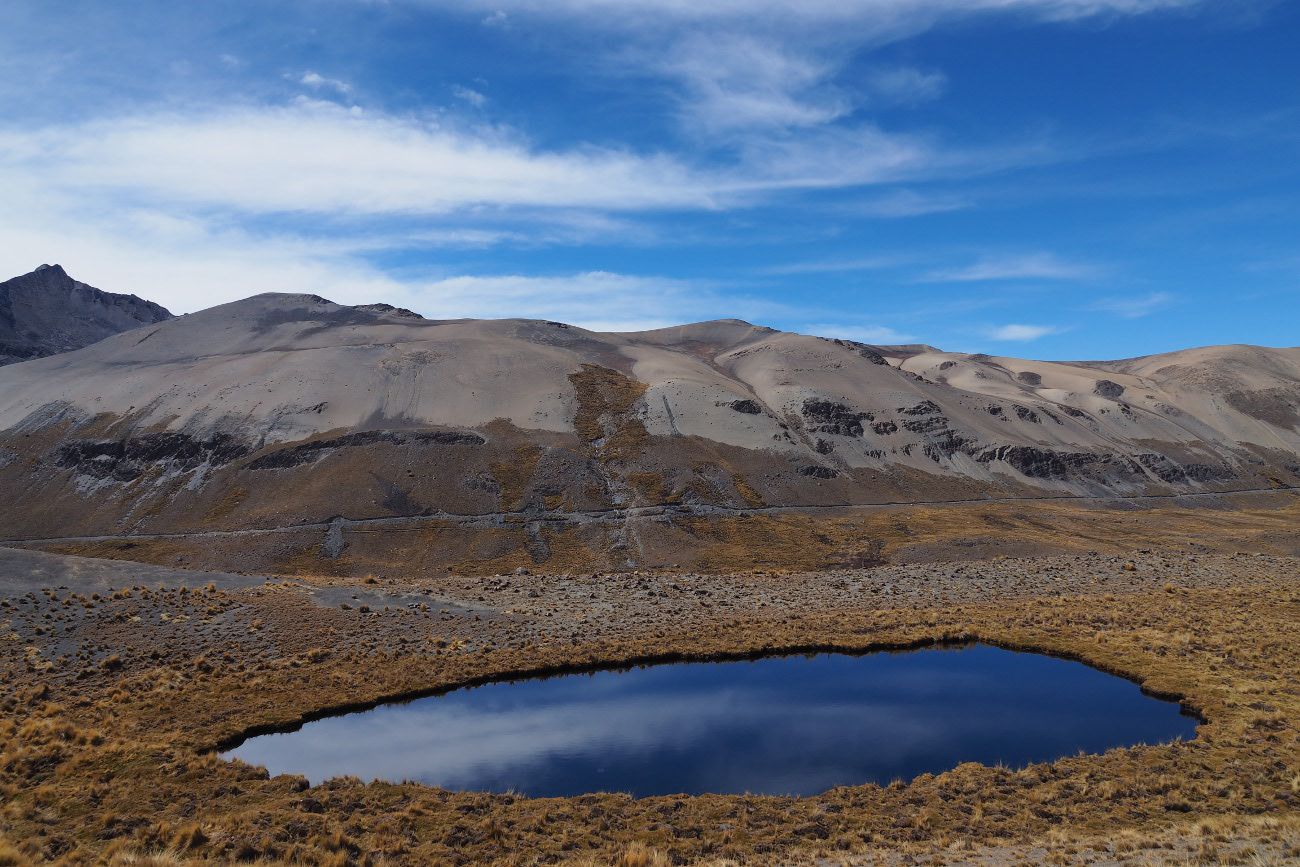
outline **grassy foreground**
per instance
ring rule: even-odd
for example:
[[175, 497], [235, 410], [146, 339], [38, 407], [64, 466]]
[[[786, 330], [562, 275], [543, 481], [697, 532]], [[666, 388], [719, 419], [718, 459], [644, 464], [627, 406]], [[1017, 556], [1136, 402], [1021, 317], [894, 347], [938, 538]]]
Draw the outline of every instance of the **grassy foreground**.
[[[956, 864], [1072, 863], [1285, 864], [1300, 858], [1300, 562], [1278, 556], [1152, 553], [1123, 558], [1097, 555], [795, 574], [498, 576], [425, 582], [415, 602], [402, 582], [335, 578], [226, 587], [160, 583], [95, 589], [69, 584], [0, 597], [0, 865], [48, 861], [67, 863], [285, 862], [307, 864], [645, 864], [695, 863]], [[1117, 750], [1013, 770], [970, 764], [901, 784], [838, 788], [817, 797], [674, 796], [639, 799], [615, 793], [549, 800], [444, 791], [417, 785], [334, 780], [319, 786], [218, 758], [212, 748], [252, 728], [289, 725], [308, 714], [515, 672], [658, 658], [693, 658], [790, 648], [862, 649], [971, 638], [1070, 656], [1141, 681], [1149, 691], [1180, 696], [1207, 720], [1192, 742]], [[322, 603], [321, 585], [352, 590], [370, 604]]]

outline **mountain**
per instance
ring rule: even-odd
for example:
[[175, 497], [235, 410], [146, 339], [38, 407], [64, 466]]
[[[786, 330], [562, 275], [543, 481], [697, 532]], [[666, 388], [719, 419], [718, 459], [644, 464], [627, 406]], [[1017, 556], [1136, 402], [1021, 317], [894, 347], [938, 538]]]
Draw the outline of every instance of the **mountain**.
[[[1031, 498], [1191, 494], [1300, 486], [1300, 348], [1222, 346], [1109, 362], [1046, 362], [941, 351], [929, 346], [877, 346], [777, 331], [733, 319], [637, 333], [598, 333], [560, 323], [525, 320], [429, 320], [388, 305], [342, 306], [314, 296], [267, 294], [118, 334], [84, 349], [0, 369], [0, 539], [278, 530], [277, 569], [300, 557], [331, 558], [349, 544], [313, 530], [289, 545], [292, 529], [370, 520], [373, 533], [406, 520], [477, 530], [468, 536], [429, 536], [426, 544], [460, 551], [524, 546], [535, 563], [564, 563], [568, 543], [552, 530], [569, 526], [588, 550], [625, 552], [629, 562], [654, 547], [686, 545], [708, 528], [690, 521], [715, 515], [755, 515], [799, 507]], [[233, 535], [230, 551], [248, 547]]]
[[58, 264], [41, 266], [32, 272], [0, 283], [0, 366], [79, 349], [112, 335], [144, 325], [157, 323], [171, 318], [171, 314], [163, 307], [135, 296], [105, 292], [73, 279]]

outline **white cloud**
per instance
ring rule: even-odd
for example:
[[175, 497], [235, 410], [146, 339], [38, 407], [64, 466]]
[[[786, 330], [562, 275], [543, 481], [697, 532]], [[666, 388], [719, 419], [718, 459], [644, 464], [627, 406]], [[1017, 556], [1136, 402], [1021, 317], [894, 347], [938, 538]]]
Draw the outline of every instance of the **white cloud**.
[[343, 80], [326, 77], [314, 71], [309, 70], [299, 74], [288, 76], [293, 80], [315, 90], [331, 90], [345, 96], [352, 93], [353, 87]]
[[[870, 125], [857, 126], [827, 126], [772, 135], [751, 137], [736, 146], [742, 157], [739, 169], [731, 174], [736, 180], [727, 188], [732, 191], [758, 193], [782, 189], [829, 189], [908, 181], [959, 170], [966, 158], [919, 137], [890, 133]], [[967, 170], [974, 172], [987, 170], [989, 163], [982, 166], [966, 165]]]
[[1134, 319], [1144, 317], [1168, 305], [1175, 299], [1171, 293], [1161, 291], [1134, 297], [1113, 297], [1100, 300], [1091, 305], [1089, 309], [1111, 313], [1122, 318]]
[[779, 311], [779, 305], [732, 296], [707, 284], [686, 280], [595, 271], [551, 276], [523, 275], [393, 275], [369, 263], [364, 256], [374, 239], [348, 242], [281, 235], [257, 236], [242, 230], [215, 230], [204, 223], [147, 212], [118, 212], [111, 224], [86, 222], [69, 213], [62, 217], [0, 216], [0, 232], [8, 242], [0, 248], [0, 274], [7, 276], [28, 272], [42, 262], [59, 262], [75, 277], [109, 291], [131, 292], [163, 304], [176, 313], [190, 312], [267, 291], [314, 293], [346, 305], [387, 301], [434, 318], [537, 318], [561, 321], [597, 330], [641, 330], [703, 319], [740, 315], [763, 318]]
[[1020, 324], [1008, 324], [987, 329], [986, 335], [992, 339], [1002, 341], [1013, 341], [1024, 342], [1033, 341], [1052, 334], [1059, 333], [1061, 329], [1055, 326]]
[[757, 273], [777, 276], [784, 275], [846, 273], [860, 271], [871, 271], [891, 269], [909, 264], [914, 261], [914, 256], [886, 255], [877, 255], [854, 258], [812, 260], [781, 264], [758, 269]]
[[476, 208], [525, 209], [567, 208], [599, 211], [706, 210], [744, 204], [781, 190], [831, 188], [920, 179], [937, 173], [976, 172], [997, 164], [998, 156], [954, 154], [925, 139], [888, 133], [868, 125], [827, 127], [761, 136], [737, 143], [732, 160], [705, 169], [673, 156], [577, 145], [565, 150], [541, 150], [510, 129], [393, 115], [305, 99], [285, 107], [223, 107], [189, 114], [144, 114], [30, 128], [0, 128], [0, 183], [10, 178], [34, 179], [49, 190], [80, 196], [92, 207], [146, 206], [177, 209], [218, 208], [249, 214], [351, 215], [442, 214]]
[[746, 34], [686, 34], [664, 52], [656, 50], [646, 62], [659, 73], [679, 81], [684, 91], [682, 114], [684, 124], [692, 133], [709, 135], [755, 129], [778, 129], [821, 125], [835, 120], [850, 111], [850, 104], [841, 92], [825, 84], [834, 67], [824, 60], [791, 50], [777, 41]]
[[451, 90], [454, 97], [476, 108], [482, 108], [488, 101], [487, 96], [479, 91], [460, 85], [454, 85]]
[[374, 253], [441, 246], [482, 247], [497, 244], [571, 243], [612, 234], [635, 240], [649, 231], [621, 216], [659, 209], [717, 209], [785, 189], [869, 182], [912, 172], [942, 160], [927, 144], [897, 139], [875, 130], [819, 131], [800, 140], [777, 138], [743, 153], [731, 165], [704, 171], [668, 157], [578, 146], [565, 151], [541, 151], [507, 129], [447, 124], [305, 100], [288, 107], [233, 107], [189, 114], [147, 114], [31, 128], [0, 128], [0, 187], [6, 190], [6, 207], [0, 214], [0, 274], [24, 273], [43, 261], [60, 262], [73, 274], [109, 290], [136, 291], [181, 313], [267, 291], [312, 292], [349, 304], [382, 300], [441, 316], [536, 316], [607, 328], [640, 328], [714, 317], [763, 317], [777, 307], [693, 284], [592, 272], [564, 277], [394, 277], [366, 260]]
[[890, 102], [912, 104], [935, 99], [943, 94], [947, 86], [947, 76], [936, 70], [924, 70], [913, 67], [893, 67], [874, 70], [867, 78], [867, 83], [872, 94], [878, 98]]
[[419, 310], [437, 318], [486, 317], [519, 317], [557, 320], [593, 330], [641, 330], [721, 315], [726, 303], [707, 286], [688, 280], [595, 271], [553, 276], [517, 274], [490, 276], [454, 276], [417, 285]]
[[1029, 279], [1054, 280], [1084, 280], [1097, 274], [1099, 269], [1092, 265], [1064, 261], [1048, 253], [1001, 256], [987, 256], [970, 265], [932, 271], [922, 277], [923, 282], [970, 282]]
[[[1104, 14], [1137, 14], [1196, 6], [1205, 0], [713, 0], [704, 3], [697, 0], [476, 0], [469, 5], [496, 14], [514, 13], [572, 17], [594, 26], [663, 26], [680, 23], [754, 21], [784, 23], [788, 26], [842, 26], [851, 23], [880, 33], [930, 26], [946, 18], [959, 18], [982, 13], [1024, 13], [1048, 20], [1068, 20]], [[464, 8], [465, 0], [421, 0], [427, 5]]]
[[520, 317], [552, 319], [603, 330], [638, 330], [695, 320], [738, 315], [762, 319], [786, 313], [779, 305], [733, 293], [713, 284], [655, 276], [591, 271], [551, 276], [390, 273], [368, 261], [368, 254], [408, 244], [492, 244], [501, 239], [490, 230], [425, 229], [399, 237], [351, 232], [310, 238], [284, 232], [256, 232], [207, 219], [145, 208], [86, 209], [78, 197], [49, 193], [32, 178], [5, 187], [10, 207], [0, 210], [0, 274], [7, 276], [28, 272], [42, 262], [59, 262], [75, 277], [109, 291], [134, 292], [180, 314], [270, 291], [315, 293], [347, 305], [385, 301], [437, 318]]
[[902, 333], [886, 326], [865, 324], [833, 323], [820, 323], [801, 326], [799, 330], [816, 336], [838, 338], [879, 345], [889, 345], [909, 343], [917, 339], [912, 335]]
[[[834, 123], [855, 111], [859, 97], [836, 80], [847, 60], [863, 50], [922, 32], [943, 23], [983, 14], [1018, 14], [1045, 21], [1062, 21], [1104, 15], [1130, 15], [1197, 5], [1205, 0], [708, 0], [407, 0], [429, 6], [482, 15], [484, 23], [505, 23], [508, 15], [558, 23], [577, 32], [598, 30], [608, 56], [604, 74], [660, 75], [677, 86], [684, 129], [702, 137], [768, 130], [792, 130]], [[880, 70], [856, 86], [885, 101], [915, 102], [939, 96], [947, 84], [941, 72], [901, 67]]]
[[841, 206], [840, 210], [860, 216], [887, 218], [901, 218], [951, 212], [971, 208], [976, 203], [971, 199], [960, 195], [919, 193], [911, 190], [903, 189], [874, 198]]
[[667, 207], [711, 207], [716, 190], [673, 158], [580, 147], [563, 152], [541, 152], [505, 130], [486, 128], [461, 129], [411, 118], [349, 110], [327, 103], [303, 103], [288, 107], [231, 108], [191, 115], [166, 114], [116, 118], [38, 129], [0, 131], [0, 175], [35, 178], [48, 187], [101, 196], [113, 203], [146, 201], [229, 208], [250, 213], [286, 212], [346, 214], [439, 213], [476, 205], [637, 209]]

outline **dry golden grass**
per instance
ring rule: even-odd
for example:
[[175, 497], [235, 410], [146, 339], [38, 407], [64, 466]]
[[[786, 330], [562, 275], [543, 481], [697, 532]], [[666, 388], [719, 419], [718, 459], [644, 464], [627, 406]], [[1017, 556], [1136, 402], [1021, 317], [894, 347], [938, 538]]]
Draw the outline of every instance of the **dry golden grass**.
[[[1268, 561], [1268, 569], [1221, 586], [1191, 586], [1178, 575], [1198, 561], [1172, 560], [1167, 574], [1155, 572], [1161, 557], [1141, 558], [1132, 573], [1112, 560], [1100, 586], [1085, 559], [1077, 576], [1052, 578], [1058, 589], [1014, 598], [976, 592], [946, 601], [913, 596], [907, 604], [802, 590], [783, 574], [745, 579], [752, 595], [726, 595], [724, 579], [692, 579], [724, 602], [673, 615], [628, 593], [598, 615], [608, 628], [576, 642], [546, 612], [583, 616], [593, 603], [585, 595], [539, 599], [532, 615], [451, 621], [404, 612], [364, 613], [314, 606], [292, 593], [135, 590], [101, 599], [87, 610], [65, 591], [42, 597], [47, 609], [118, 653], [122, 664], [105, 669], [95, 657], [73, 665], [46, 659], [42, 635], [0, 644], [0, 830], [18, 857], [87, 864], [148, 858], [311, 864], [756, 863], [864, 863], [963, 846], [992, 855], [1048, 845], [1052, 858], [1071, 858], [1099, 835], [1132, 853], [1200, 826], [1195, 857], [1214, 852], [1250, 860], [1240, 840], [1259, 838], [1258, 856], [1292, 858], [1284, 835], [1300, 808], [1300, 570], [1293, 561]], [[290, 724], [305, 713], [514, 673], [652, 658], [705, 658], [741, 652], [815, 647], [857, 649], [972, 638], [1073, 656], [1139, 680], [1156, 692], [1183, 695], [1210, 720], [1194, 741], [1074, 757], [1017, 770], [968, 765], [904, 784], [842, 788], [804, 799], [740, 796], [632, 798], [614, 793], [541, 800], [342, 779], [317, 786], [221, 759], [207, 750], [251, 727]], [[1233, 824], [1225, 815], [1280, 823], [1277, 843], [1265, 825]], [[188, 649], [163, 635], [193, 635]], [[216, 625], [209, 634], [197, 627], [206, 616]], [[760, 605], [782, 593], [780, 607]]]
[[0, 837], [0, 867], [24, 867], [31, 863], [30, 859], [2, 837]]
[[746, 505], [751, 508], [760, 508], [766, 505], [763, 499], [745, 479], [743, 475], [739, 473], [733, 472], [731, 476], [734, 487]]
[[520, 445], [514, 451], [513, 460], [489, 464], [493, 475], [501, 489], [499, 505], [502, 510], [509, 511], [522, 508], [528, 485], [536, 470], [542, 455], [542, 449], [532, 445]]
[[209, 523], [221, 522], [237, 513], [249, 495], [249, 490], [244, 487], [233, 487], [205, 513], [203, 520]]
[[574, 422], [575, 429], [582, 440], [590, 445], [598, 445], [597, 454], [604, 459], [615, 460], [635, 457], [649, 436], [642, 422], [631, 414], [634, 407], [645, 393], [648, 386], [614, 370], [585, 363], [580, 371], [569, 376], [574, 388], [578, 406]]
[[[536, 562], [529, 553], [529, 528], [525, 521], [480, 530], [433, 518], [402, 529], [356, 526], [345, 531], [349, 547], [341, 558], [323, 557], [321, 529], [257, 537], [114, 540], [34, 545], [50, 552], [201, 568], [299, 575], [323, 574], [358, 577], [375, 571], [416, 576], [442, 573], [449, 567], [460, 573], [492, 574], [523, 566], [556, 572], [624, 569], [627, 553], [613, 551], [613, 540], [633, 527], [642, 541], [635, 555], [644, 568], [731, 572], [755, 567], [797, 572], [845, 566], [857, 552], [879, 548], [883, 562], [902, 563], [1092, 551], [1121, 553], [1151, 547], [1184, 552], [1241, 551], [1295, 554], [1300, 523], [1300, 497], [1287, 497], [1274, 508], [1224, 509], [1163, 506], [1119, 509], [1065, 502], [893, 506], [885, 508], [700, 517], [546, 527], [550, 556]], [[627, 478], [633, 488], [648, 491], [659, 481], [651, 475]], [[519, 493], [503, 481], [503, 500]]]

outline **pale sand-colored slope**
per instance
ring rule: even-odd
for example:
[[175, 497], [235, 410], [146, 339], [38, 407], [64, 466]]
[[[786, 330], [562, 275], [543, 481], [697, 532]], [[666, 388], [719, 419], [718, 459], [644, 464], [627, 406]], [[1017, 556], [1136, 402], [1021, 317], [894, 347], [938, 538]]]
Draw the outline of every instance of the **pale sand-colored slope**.
[[[1300, 395], [1300, 348], [1270, 348], [1250, 346], [1216, 346], [1116, 362], [1045, 362], [1003, 357], [974, 357], [957, 353], [935, 353], [908, 358], [904, 368], [931, 377], [944, 377], [949, 385], [971, 393], [1041, 405], [1059, 404], [1085, 411], [1100, 420], [1099, 434], [1119, 440], [1155, 439], [1172, 442], [1216, 441], [1250, 443], [1268, 448], [1297, 449], [1300, 439], [1293, 427], [1275, 425], [1232, 407], [1228, 395], [1277, 388], [1294, 398]], [[1105, 380], [1125, 388], [1119, 400], [1131, 407], [1131, 415], [1114, 412], [1117, 402], [1096, 393], [1097, 382]], [[1018, 378], [1021, 373], [1036, 374], [1041, 380], [1036, 386]], [[944, 361], [954, 364], [944, 371], [938, 368]]]
[[[878, 434], [867, 421], [861, 438], [802, 433], [795, 419], [810, 397], [905, 421], [897, 412], [929, 400], [939, 405], [950, 426], [983, 443], [1025, 443], [1071, 451], [1132, 452], [1146, 441], [1234, 449], [1239, 442], [1300, 453], [1300, 431], [1241, 411], [1224, 398], [1228, 392], [1275, 389], [1292, 397], [1300, 392], [1300, 349], [1212, 347], [1118, 362], [1054, 363], [940, 352], [930, 347], [879, 347], [888, 364], [877, 363], [851, 345], [724, 320], [639, 333], [603, 334], [552, 323], [523, 320], [428, 320], [337, 305], [312, 296], [269, 294], [125, 333], [77, 352], [0, 369], [0, 430], [48, 420], [55, 407], [85, 418], [102, 413], [131, 419], [132, 428], [157, 427], [202, 434], [225, 430], [255, 441], [289, 441], [333, 430], [428, 425], [477, 428], [501, 417], [528, 431], [571, 432], [577, 404], [570, 376], [587, 363], [622, 370], [647, 386], [642, 414], [650, 434], [695, 436], [750, 449], [809, 452], [822, 435], [834, 444], [836, 459], [854, 467], [885, 461], [982, 477], [997, 469], [957, 453], [941, 468], [919, 452], [902, 454], [898, 445], [926, 438], [904, 430]], [[1118, 401], [1095, 393], [1102, 379], [1125, 388]], [[730, 404], [751, 399], [764, 410], [757, 414], [738, 412]], [[1037, 412], [1037, 422], [1022, 417], [1016, 406]], [[1065, 406], [1088, 414], [1072, 417]]]
[[81, 413], [133, 414], [138, 422], [201, 433], [234, 427], [272, 441], [296, 439], [326, 430], [401, 423], [478, 426], [497, 418], [508, 418], [525, 428], [560, 431], [571, 428], [570, 390], [565, 376], [579, 365], [579, 356], [565, 348], [515, 336], [524, 324], [510, 320], [434, 322], [352, 310], [301, 296], [267, 295], [189, 315], [159, 328], [135, 330], [75, 353], [44, 360], [8, 377], [0, 393], [0, 428], [7, 428], [49, 403], [66, 403]]

